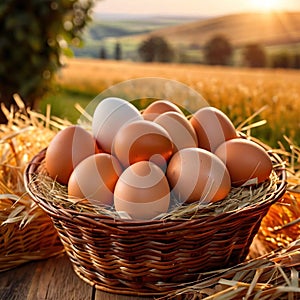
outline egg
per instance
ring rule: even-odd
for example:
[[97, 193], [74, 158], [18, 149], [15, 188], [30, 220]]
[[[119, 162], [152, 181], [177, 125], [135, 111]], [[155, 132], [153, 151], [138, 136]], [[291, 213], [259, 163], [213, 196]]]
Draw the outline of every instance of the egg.
[[150, 160], [155, 163], [164, 168], [166, 164], [173, 152], [173, 146], [171, 138], [166, 130], [159, 125], [153, 122], [145, 120], [140, 120], [124, 125], [118, 132], [115, 137], [113, 145], [113, 153], [118, 159], [124, 167], [126, 167], [139, 161], [146, 160]]
[[90, 133], [78, 125], [74, 125], [66, 128], [58, 132], [51, 141], [48, 146], [46, 151], [45, 158], [45, 167], [50, 177], [62, 184], [67, 184], [70, 176], [74, 168], [85, 158], [98, 152], [95, 139], [93, 137]]
[[190, 123], [185, 116], [176, 112], [170, 111], [159, 115], [159, 116], [154, 119], [154, 122], [162, 126], [169, 134], [173, 143], [174, 147], [174, 152], [184, 148], [197, 147], [198, 145], [197, 137], [194, 129]]
[[123, 125], [131, 122], [137, 120], [141, 120], [143, 119], [138, 109], [133, 105], [129, 102], [123, 99], [114, 97], [108, 97], [101, 101], [97, 106], [93, 115], [92, 124], [92, 132], [100, 148], [104, 150], [104, 152], [111, 153], [112, 147], [113, 139], [116, 134]]
[[230, 119], [220, 110], [216, 108], [212, 107], [203, 107], [194, 113], [190, 120], [191, 123], [196, 132], [198, 140], [198, 147], [214, 152], [219, 145], [226, 141], [237, 137], [237, 133], [235, 128]]
[[164, 173], [157, 165], [149, 161], [140, 161], [128, 167], [120, 176], [116, 184], [114, 194], [114, 203], [116, 211], [121, 212], [125, 212], [133, 219], [141, 220], [152, 219], [163, 213], [167, 212], [170, 204], [170, 190], [168, 182]]
[[172, 102], [168, 100], [158, 100], [153, 102], [145, 108], [142, 114], [142, 115], [145, 120], [149, 120], [152, 121], [159, 115], [165, 112], [169, 111], [173, 111], [178, 113], [182, 115], [184, 115], [183, 113], [177, 105]]
[[117, 159], [110, 154], [104, 153], [100, 153], [88, 157], [79, 163], [71, 174], [68, 184], [68, 193], [70, 200], [76, 200], [80, 199], [86, 202], [87, 201], [95, 205], [113, 205], [113, 192], [117, 181], [122, 172], [122, 168]]
[[172, 190], [180, 202], [192, 203], [193, 202], [198, 201], [206, 203], [219, 201], [226, 197], [230, 191], [231, 187], [230, 175], [224, 163], [214, 154], [204, 149], [196, 148], [186, 148], [179, 151], [173, 155], [168, 165], [167, 172], [166, 174]]
[[226, 165], [230, 175], [233, 186], [240, 186], [245, 185], [258, 184], [268, 179], [271, 173], [272, 169], [272, 162], [270, 157], [263, 147], [260, 146], [254, 142], [244, 139], [240, 138], [227, 141], [222, 144], [216, 149], [215, 153]]

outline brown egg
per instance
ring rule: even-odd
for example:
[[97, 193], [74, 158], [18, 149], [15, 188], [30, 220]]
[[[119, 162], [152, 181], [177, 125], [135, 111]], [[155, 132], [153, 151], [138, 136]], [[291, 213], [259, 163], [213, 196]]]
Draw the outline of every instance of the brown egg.
[[92, 203], [96, 205], [113, 205], [113, 192], [117, 181], [122, 172], [121, 166], [117, 159], [111, 155], [106, 153], [100, 153], [88, 157], [76, 166], [70, 177], [68, 184], [68, 193], [71, 201], [75, 197]]
[[204, 202], [215, 202], [221, 200], [227, 196], [231, 188], [230, 176], [224, 163], [214, 154], [206, 150], [198, 148], [186, 148], [179, 151], [173, 155], [168, 165], [167, 172], [167, 177], [172, 188], [176, 196], [182, 203], [185, 202], [189, 203], [197, 201]]
[[120, 129], [115, 137], [113, 145], [113, 153], [125, 168], [138, 161], [149, 160], [156, 163], [162, 167], [164, 167], [172, 154], [173, 146], [171, 138], [166, 130], [159, 125], [153, 122], [144, 120], [135, 121], [125, 125]]
[[194, 129], [190, 122], [186, 118], [184, 115], [171, 111], [173, 112], [166, 112], [162, 114], [155, 118], [154, 122], [162, 126], [169, 134], [173, 143], [174, 147], [174, 152], [184, 148], [194, 147], [198, 147], [197, 137]]
[[217, 147], [221, 144], [226, 141], [238, 137], [234, 126], [229, 118], [221, 111], [213, 107], [205, 107], [200, 109], [191, 117], [190, 121], [196, 132], [198, 140], [198, 147], [214, 152]]
[[156, 101], [151, 103], [142, 113], [142, 115], [145, 120], [149, 120], [152, 121], [159, 115], [165, 112], [169, 111], [173, 111], [178, 113], [182, 115], [184, 115], [180, 108], [172, 102], [168, 100], [158, 100]]
[[116, 211], [121, 212], [125, 212], [133, 219], [152, 219], [163, 213], [167, 212], [170, 201], [170, 191], [168, 182], [162, 170], [154, 163], [147, 161], [140, 161], [128, 167], [121, 175], [115, 187], [114, 196], [114, 203]]
[[67, 184], [70, 176], [75, 166], [87, 157], [96, 153], [99, 151], [95, 141], [91, 134], [81, 127], [77, 125], [73, 125], [64, 129], [57, 133], [50, 143], [46, 151], [45, 162], [45, 167], [49, 174], [49, 176], [55, 179], [62, 184]]
[[272, 162], [268, 154], [262, 147], [255, 143], [249, 140], [240, 138], [227, 141], [222, 144], [216, 149], [215, 153], [226, 165], [230, 175], [233, 186], [249, 185], [253, 184], [257, 184], [262, 182], [269, 178], [270, 174], [272, 170]]

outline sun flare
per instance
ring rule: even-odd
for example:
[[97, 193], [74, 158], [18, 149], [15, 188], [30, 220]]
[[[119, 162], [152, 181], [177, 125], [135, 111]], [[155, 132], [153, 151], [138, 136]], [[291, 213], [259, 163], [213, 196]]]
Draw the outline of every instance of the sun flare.
[[257, 9], [261, 11], [268, 12], [276, 10], [280, 10], [281, 6], [281, 0], [252, 0], [253, 6]]

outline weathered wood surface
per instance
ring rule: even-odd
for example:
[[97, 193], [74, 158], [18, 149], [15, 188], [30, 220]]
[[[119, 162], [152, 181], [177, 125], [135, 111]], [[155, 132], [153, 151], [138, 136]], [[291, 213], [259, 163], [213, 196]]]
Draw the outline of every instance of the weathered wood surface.
[[74, 300], [145, 300], [156, 299], [153, 297], [140, 297], [126, 296], [102, 292], [94, 288], [86, 283], [77, 276], [73, 270], [71, 264], [66, 255], [64, 255], [57, 257], [48, 259], [43, 261], [31, 262], [11, 270], [0, 273], [0, 300]]

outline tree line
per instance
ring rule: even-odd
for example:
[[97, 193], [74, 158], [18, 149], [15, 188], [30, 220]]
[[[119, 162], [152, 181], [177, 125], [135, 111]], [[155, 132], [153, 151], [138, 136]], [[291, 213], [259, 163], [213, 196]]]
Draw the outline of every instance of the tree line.
[[[241, 49], [241, 65], [246, 67], [257, 68], [263, 68], [267, 67], [276, 68], [291, 68], [300, 69], [300, 52], [290, 53], [286, 51], [280, 51], [272, 54], [268, 53], [263, 45], [258, 43], [250, 43], [245, 45]], [[139, 59], [144, 62], [186, 62], [185, 56], [184, 52], [176, 50], [164, 37], [158, 36], [150, 36], [142, 41], [138, 47], [137, 52]], [[233, 59], [235, 48], [226, 36], [219, 34], [210, 38], [202, 48], [195, 46], [194, 44], [194, 48], [198, 48], [199, 53], [202, 52], [203, 56], [202, 61], [189, 61], [210, 65], [234, 65]], [[119, 40], [116, 44], [113, 58], [118, 60], [122, 59], [122, 46]], [[103, 45], [100, 50], [99, 56], [102, 60], [108, 58], [105, 47]]]
[[[9, 107], [14, 105], [14, 94], [18, 93], [24, 101], [24, 105], [32, 107], [52, 88], [55, 75], [64, 64], [62, 57], [71, 54], [71, 47], [82, 45], [82, 34], [88, 23], [92, 20], [91, 15], [94, 0], [53, 0], [49, 1], [33, 0], [22, 1], [18, 0], [0, 1], [0, 94], [1, 105]], [[175, 61], [184, 62], [184, 54], [177, 51], [163, 37], [151, 36], [143, 41], [138, 47], [137, 52], [141, 61], [150, 62], [170, 62]], [[229, 40], [223, 36], [216, 36], [207, 42], [204, 48], [200, 49], [204, 54], [202, 63], [213, 65], [231, 65], [234, 49]], [[254, 67], [264, 67], [266, 63], [266, 54], [262, 46], [255, 44], [246, 46], [244, 50], [244, 59], [247, 66]], [[299, 53], [291, 57], [283, 52], [273, 58], [272, 67], [290, 67], [299, 68], [300, 62]], [[122, 59], [123, 53], [121, 44], [117, 41], [114, 52], [114, 58], [118, 60]], [[103, 59], [107, 58], [106, 48], [101, 48], [98, 55]], [[0, 108], [0, 124], [7, 121]]]

